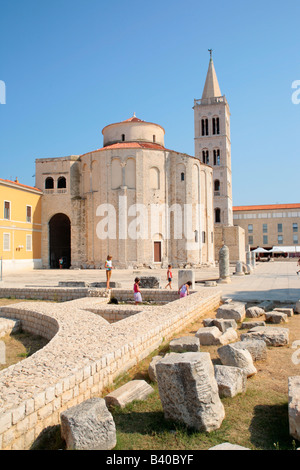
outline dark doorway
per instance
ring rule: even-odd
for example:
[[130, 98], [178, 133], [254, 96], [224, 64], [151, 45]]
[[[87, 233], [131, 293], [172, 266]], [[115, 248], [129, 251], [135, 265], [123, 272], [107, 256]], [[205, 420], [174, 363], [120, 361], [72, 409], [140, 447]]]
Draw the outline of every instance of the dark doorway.
[[71, 264], [71, 225], [70, 220], [65, 214], [59, 213], [52, 217], [49, 223], [49, 245], [50, 267], [52, 269], [57, 269], [61, 266], [59, 260], [62, 259], [62, 268], [66, 269], [70, 268]]
[[154, 242], [154, 262], [161, 262], [161, 243], [159, 240], [158, 242]]

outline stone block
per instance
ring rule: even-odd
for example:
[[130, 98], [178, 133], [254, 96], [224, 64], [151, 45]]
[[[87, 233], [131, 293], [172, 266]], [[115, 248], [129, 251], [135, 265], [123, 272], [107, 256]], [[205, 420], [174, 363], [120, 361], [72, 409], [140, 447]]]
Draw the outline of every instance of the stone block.
[[220, 344], [219, 339], [222, 334], [222, 332], [215, 326], [211, 326], [213, 327], [205, 327], [201, 328], [197, 331], [195, 335], [200, 341], [200, 345], [218, 345]]
[[295, 306], [294, 313], [299, 314], [300, 314], [300, 300], [298, 301], [297, 301]]
[[174, 421], [183, 423], [190, 428], [193, 428], [199, 431], [209, 432], [219, 429], [225, 416], [224, 408], [218, 393], [218, 386], [215, 378], [213, 365], [209, 353], [198, 352], [198, 353], [189, 352], [187, 353], [170, 355], [156, 364], [159, 393], [164, 412], [165, 419], [169, 419]]
[[233, 303], [225, 304], [220, 306], [217, 311], [216, 318], [230, 319], [234, 319], [235, 321], [240, 322], [244, 320], [245, 316], [245, 304], [241, 302], [231, 302]]
[[279, 312], [272, 311], [272, 312], [265, 313], [266, 322], [272, 323], [275, 324], [284, 323], [288, 322], [288, 318], [287, 314]]
[[252, 357], [253, 361], [264, 360], [267, 358], [267, 347], [265, 341], [257, 339], [245, 339], [236, 343], [233, 345], [237, 348], [244, 349], [249, 351]]
[[152, 387], [148, 383], [143, 380], [132, 380], [104, 397], [107, 406], [119, 406], [123, 408], [129, 403], [136, 400], [145, 400], [153, 391]]
[[190, 352], [199, 352], [200, 350], [200, 341], [198, 337], [192, 336], [184, 336], [186, 337], [177, 338], [171, 341], [169, 345], [170, 347], [170, 351], [173, 352], [177, 353]]
[[266, 323], [263, 321], [249, 321], [247, 322], [243, 322], [241, 326], [241, 329], [251, 329], [257, 326], [266, 326]]
[[140, 279], [140, 288], [145, 289], [159, 289], [160, 287], [160, 278], [156, 276], [141, 276]]
[[278, 308], [274, 308], [273, 311], [284, 313], [289, 317], [292, 317], [294, 315], [294, 311], [293, 308], [286, 308], [276, 307]]
[[261, 316], [265, 314], [265, 310], [262, 308], [257, 306], [253, 306], [246, 309], [246, 317], [249, 318], [256, 318]]
[[256, 374], [258, 372], [254, 366], [252, 357], [249, 351], [235, 347], [235, 344], [229, 344], [222, 347], [218, 349], [218, 353], [220, 358], [223, 365], [237, 367], [241, 368], [245, 373], [247, 377], [249, 377]]
[[148, 375], [150, 379], [152, 382], [156, 382], [157, 381], [156, 370], [156, 365], [159, 361], [163, 359], [163, 357], [161, 356], [154, 356], [151, 361], [148, 368]]
[[246, 391], [247, 381], [246, 375], [242, 369], [238, 367], [219, 365], [215, 365], [214, 368], [216, 381], [217, 381], [219, 391], [219, 395], [221, 398], [226, 397], [233, 397], [237, 395]]
[[104, 399], [98, 398], [93, 398], [69, 409], [61, 414], [61, 433], [62, 437], [66, 442], [67, 450], [110, 450], [114, 448], [116, 444], [116, 428], [111, 414], [107, 408]]
[[300, 376], [295, 376], [293, 377], [289, 377], [288, 382], [288, 405], [289, 427], [289, 431], [291, 436], [296, 439], [300, 441]]
[[194, 289], [195, 287], [195, 274], [194, 270], [191, 270], [186, 269], [182, 270], [178, 270], [178, 289], [184, 284], [189, 281], [192, 282], [191, 289]]
[[227, 329], [231, 328], [236, 330], [237, 328], [237, 324], [235, 320], [233, 319], [229, 319], [217, 318], [213, 320], [213, 325], [220, 329], [220, 330], [222, 333], [226, 332]]
[[271, 346], [275, 347], [288, 345], [289, 341], [289, 329], [280, 327], [275, 327], [267, 326], [265, 327], [257, 327], [253, 328], [246, 333], [241, 335], [241, 340], [248, 339], [260, 339], [266, 342], [267, 346]]

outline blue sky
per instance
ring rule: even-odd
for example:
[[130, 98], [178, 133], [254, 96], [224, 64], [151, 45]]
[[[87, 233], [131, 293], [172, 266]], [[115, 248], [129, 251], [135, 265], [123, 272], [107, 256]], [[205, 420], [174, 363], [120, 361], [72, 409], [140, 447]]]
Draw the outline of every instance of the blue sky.
[[208, 2], [200, 0], [153, 0], [149, 2], [136, 1], [102, 0], [0, 0], [0, 79], [6, 83], [6, 105], [0, 105], [0, 138], [1, 178], [14, 179], [17, 175], [21, 183], [34, 185], [35, 159], [40, 158], [82, 154], [102, 146], [102, 128], [108, 124], [129, 118], [135, 113], [141, 119], [158, 123], [166, 129], [165, 146], [194, 156], [194, 125], [193, 100], [201, 97], [209, 61], [208, 49], [212, 47], [215, 66], [222, 94], [226, 95], [231, 111], [231, 123], [233, 194], [233, 205], [285, 203], [300, 202], [298, 181], [300, 176], [299, 141], [300, 106], [292, 103], [292, 82], [300, 79], [299, 2], [266, 0], [246, 2], [234, 0]]

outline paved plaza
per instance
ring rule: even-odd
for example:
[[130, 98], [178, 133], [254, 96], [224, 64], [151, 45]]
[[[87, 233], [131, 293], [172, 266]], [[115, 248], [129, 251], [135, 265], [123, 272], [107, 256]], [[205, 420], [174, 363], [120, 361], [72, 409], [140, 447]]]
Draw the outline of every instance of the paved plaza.
[[[235, 268], [231, 266], [231, 282], [227, 284], [218, 283], [216, 289], [221, 289], [223, 297], [244, 301], [250, 301], [273, 300], [288, 303], [294, 303], [300, 299], [300, 276], [296, 275], [297, 267], [296, 262], [292, 261], [258, 262], [256, 267], [250, 275], [238, 276], [234, 274]], [[47, 286], [49, 287], [58, 286], [58, 282], [63, 281], [105, 282], [105, 270], [90, 270], [45, 270], [25, 271], [10, 273], [4, 273], [1, 287], [36, 287]], [[166, 275], [166, 270], [159, 269], [131, 270], [114, 269], [112, 275], [112, 281], [120, 283], [122, 288], [132, 289], [135, 276], [158, 276], [161, 280], [160, 284], [162, 288], [167, 284]], [[219, 276], [219, 272], [218, 267], [203, 267], [200, 269], [195, 270], [196, 290], [203, 288], [205, 281], [218, 280]], [[173, 288], [178, 289], [178, 270], [173, 269]]]

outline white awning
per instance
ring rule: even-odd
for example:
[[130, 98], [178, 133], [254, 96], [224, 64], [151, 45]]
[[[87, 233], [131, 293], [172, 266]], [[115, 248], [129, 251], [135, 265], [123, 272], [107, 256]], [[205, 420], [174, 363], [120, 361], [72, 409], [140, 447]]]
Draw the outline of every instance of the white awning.
[[273, 246], [272, 250], [269, 251], [272, 253], [300, 253], [300, 246], [293, 245], [291, 246]]
[[267, 250], [261, 247], [259, 247], [254, 250], [252, 250], [253, 252], [258, 253], [266, 253], [270, 251], [268, 250]]

